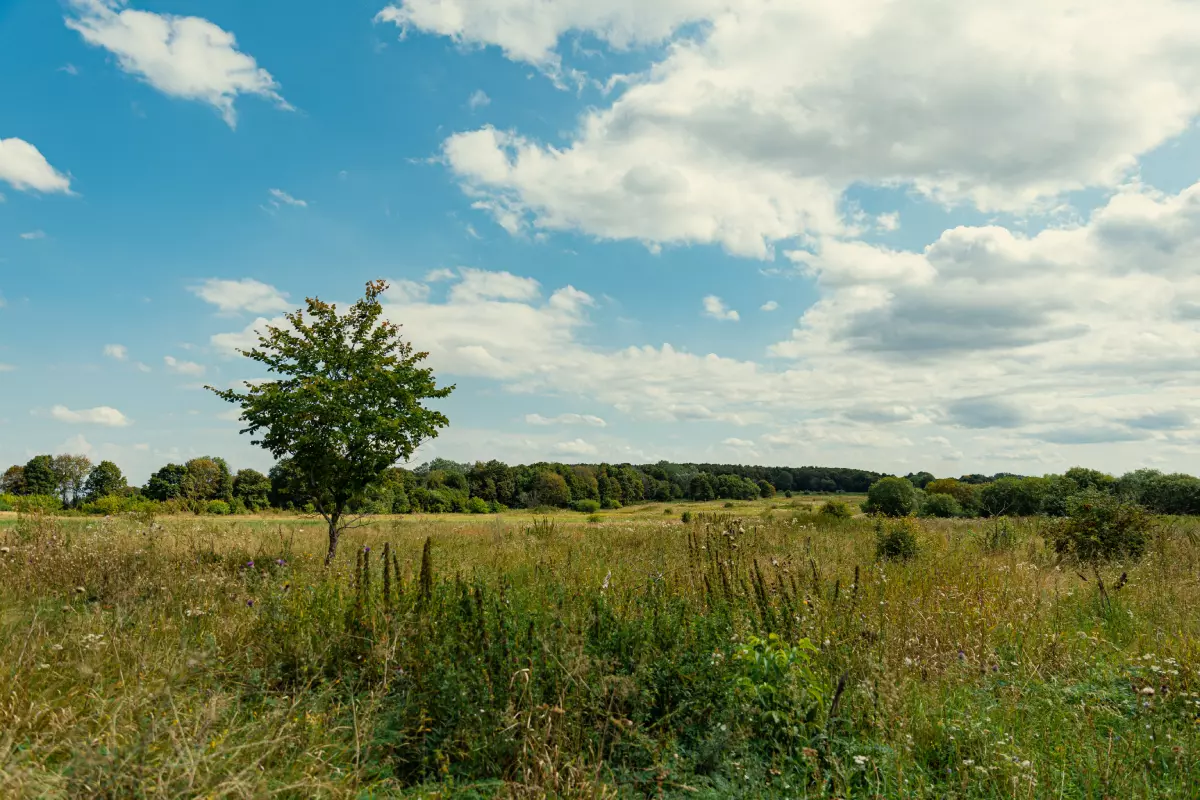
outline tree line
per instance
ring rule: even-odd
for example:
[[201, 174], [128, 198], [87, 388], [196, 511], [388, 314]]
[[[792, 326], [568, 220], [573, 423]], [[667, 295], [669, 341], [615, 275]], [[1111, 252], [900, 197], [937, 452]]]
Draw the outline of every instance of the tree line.
[[[865, 470], [808, 466], [796, 468], [743, 465], [659, 462], [647, 465], [538, 463], [512, 466], [496, 460], [467, 463], [436, 458], [413, 469], [390, 467], [349, 504], [351, 513], [390, 514], [423, 513], [491, 513], [514, 508], [561, 508], [589, 512], [643, 502], [750, 500], [797, 493], [864, 493], [875, 487], [866, 511], [934, 516], [1062, 516], [1069, 497], [1089, 488], [1125, 496], [1160, 514], [1200, 514], [1200, 477], [1141, 469], [1118, 477], [1077, 466], [1060, 475], [1029, 477], [1006, 473], [940, 478], [924, 471], [899, 478]], [[9, 467], [0, 478], [0, 511], [26, 507], [104, 514], [141, 510], [175, 513], [240, 514], [270, 510], [311, 512], [313, 500], [294, 461], [285, 458], [265, 474], [252, 468], [232, 471], [224, 458], [207, 456], [162, 466], [141, 486], [130, 486], [117, 464], [107, 460], [94, 465], [85, 455], [38, 455], [25, 464]]]

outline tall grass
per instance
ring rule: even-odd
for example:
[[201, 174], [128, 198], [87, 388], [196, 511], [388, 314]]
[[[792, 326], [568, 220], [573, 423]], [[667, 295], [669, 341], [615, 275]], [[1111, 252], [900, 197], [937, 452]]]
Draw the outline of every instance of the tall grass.
[[879, 562], [872, 522], [782, 509], [765, 516], [699, 515], [687, 524], [672, 520], [537, 523], [392, 521], [348, 534], [337, 562], [325, 571], [320, 530], [302, 524], [172, 519], [79, 520], [26, 516], [0, 537], [0, 795], [43, 797], [619, 797], [1196, 797], [1200, 792], [1199, 544], [1188, 520], [1163, 525], [1140, 563], [1115, 565], [1081, 574], [1046, 547], [1039, 521], [1010, 521], [1002, 536], [978, 521], [927, 520], [916, 526], [917, 556]]

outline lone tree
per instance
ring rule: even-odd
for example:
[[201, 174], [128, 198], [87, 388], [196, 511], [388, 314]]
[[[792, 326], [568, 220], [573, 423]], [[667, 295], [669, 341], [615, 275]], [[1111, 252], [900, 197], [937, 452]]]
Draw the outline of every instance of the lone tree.
[[442, 414], [424, 407], [422, 400], [446, 398], [455, 386], [437, 387], [431, 370], [417, 366], [428, 356], [400, 338], [399, 326], [380, 318], [383, 310], [379, 298], [388, 289], [384, 280], [367, 283], [365, 296], [340, 315], [336, 306], [312, 297], [306, 300], [307, 309], [286, 314], [287, 327], [267, 326], [254, 349], [239, 351], [280, 378], [250, 386], [246, 392], [208, 388], [224, 400], [241, 406], [245, 432], [259, 437], [252, 442], [266, 448], [278, 459], [288, 459], [313, 504], [328, 524], [327, 565], [334, 558], [340, 534], [355, 521], [347, 516], [347, 508], [389, 468], [402, 459], [407, 460], [424, 439], [436, 437], [449, 420]]

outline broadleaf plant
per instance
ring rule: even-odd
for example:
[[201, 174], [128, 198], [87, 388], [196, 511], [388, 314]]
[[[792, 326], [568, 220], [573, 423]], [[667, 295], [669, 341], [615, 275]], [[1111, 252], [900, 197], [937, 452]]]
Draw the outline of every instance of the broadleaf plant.
[[368, 282], [365, 295], [341, 315], [336, 306], [312, 297], [306, 300], [307, 308], [286, 314], [287, 326], [266, 326], [256, 347], [238, 352], [265, 366], [275, 379], [249, 385], [245, 392], [205, 387], [223, 399], [241, 407], [246, 432], [278, 459], [289, 459], [311, 502], [328, 524], [327, 565], [334, 559], [340, 534], [356, 521], [346, 511], [384, 471], [412, 455], [422, 441], [435, 437], [449, 422], [445, 415], [424, 406], [424, 401], [448, 397], [455, 386], [438, 387], [431, 369], [419, 366], [429, 353], [413, 351], [412, 345], [400, 338], [400, 326], [382, 318], [383, 308], [379, 298], [388, 289], [385, 281]]

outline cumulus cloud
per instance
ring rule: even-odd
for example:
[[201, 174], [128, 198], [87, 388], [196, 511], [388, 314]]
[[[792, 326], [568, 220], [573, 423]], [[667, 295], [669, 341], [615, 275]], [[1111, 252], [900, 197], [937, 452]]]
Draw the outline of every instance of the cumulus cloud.
[[586, 415], [574, 413], [566, 413], [551, 417], [547, 417], [534, 413], [526, 415], [525, 420], [527, 424], [539, 426], [566, 425], [583, 425], [603, 428], [608, 425], [604, 419], [594, 415]]
[[39, 229], [27, 232], [21, 233], [19, 238], [26, 240], [35, 240], [44, 239], [46, 236], [45, 232]]
[[0, 139], [0, 179], [20, 191], [32, 190], [45, 193], [70, 193], [70, 179], [55, 169], [35, 146], [19, 138]]
[[772, 300], [764, 303], [759, 309], [765, 312], [771, 312], [776, 310], [780, 307], [777, 301]]
[[204, 366], [194, 362], [183, 360], [179, 360], [172, 356], [164, 356], [164, 363], [168, 370], [176, 374], [191, 376], [200, 376], [204, 374], [206, 370]]
[[703, 307], [705, 315], [721, 321], [740, 321], [739, 313], [735, 310], [729, 309], [721, 299], [713, 294], [703, 299]]
[[429, 296], [430, 290], [429, 285], [406, 279], [389, 281], [389, 287], [384, 297], [385, 301], [394, 302], [413, 302], [425, 300]]
[[[741, 256], [770, 257], [775, 241], [842, 230], [837, 200], [850, 185], [902, 186], [944, 203], [969, 203], [983, 210], [1025, 211], [1043, 208], [1065, 192], [1092, 186], [1113, 186], [1128, 176], [1138, 157], [1185, 131], [1200, 109], [1200, 56], [1190, 44], [1200, 33], [1200, 6], [1171, 0], [1132, 5], [1122, 0], [982, 0], [970, 3], [935, 0], [900, 5], [886, 0], [818, 0], [802, 3], [737, 0], [702, 2], [541, 2], [537, 0], [402, 0], [379, 17], [411, 29], [502, 49], [513, 60], [555, 66], [563, 36], [578, 31], [617, 46], [670, 40], [660, 59], [642, 73], [626, 76], [608, 104], [585, 112], [567, 144], [544, 144], [521, 134], [487, 127], [452, 135], [444, 144], [444, 158], [476, 203], [509, 229], [579, 230], [595, 236], [661, 243], [716, 243]], [[884, 214], [876, 223], [890, 231], [899, 218]]]
[[253, 279], [246, 278], [239, 280], [209, 279], [196, 286], [190, 287], [190, 291], [207, 302], [217, 306], [221, 313], [233, 313], [243, 311], [254, 313], [268, 313], [286, 310], [291, 308], [287, 295], [272, 286]]
[[72, 410], [62, 405], [56, 405], [50, 409], [50, 416], [56, 420], [63, 422], [82, 424], [92, 424], [110, 427], [127, 427], [130, 423], [127, 417], [117, 409], [105, 406], [79, 410]]
[[163, 93], [175, 97], [204, 102], [214, 107], [231, 128], [236, 126], [237, 116], [234, 104], [239, 94], [257, 95], [285, 109], [290, 108], [279, 92], [279, 85], [270, 73], [259, 66], [253, 57], [238, 50], [235, 36], [206, 19], [153, 13], [127, 8], [125, 0], [68, 0], [74, 14], [65, 19], [67, 26], [81, 35], [89, 44], [103, 48], [115, 55], [122, 70], [136, 76]]
[[106, 344], [103, 349], [104, 356], [119, 361], [126, 361], [128, 357], [128, 350], [126, 346], [118, 344]]

